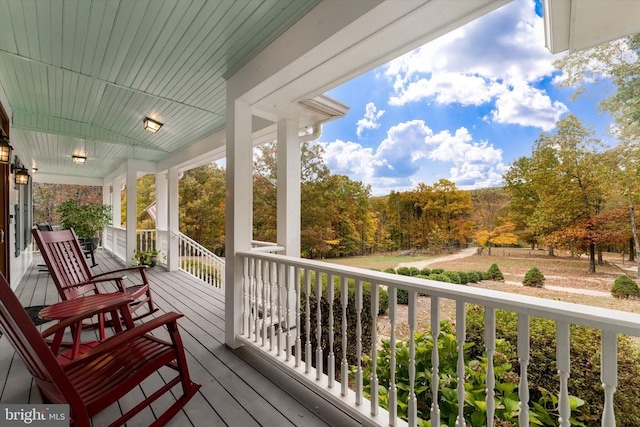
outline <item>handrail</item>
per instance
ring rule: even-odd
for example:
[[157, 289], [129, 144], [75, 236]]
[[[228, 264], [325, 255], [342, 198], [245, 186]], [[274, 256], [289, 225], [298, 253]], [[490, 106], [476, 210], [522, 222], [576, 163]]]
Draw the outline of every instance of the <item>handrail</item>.
[[225, 261], [214, 253], [191, 238], [180, 232], [177, 233], [173, 232], [172, 236], [178, 239], [178, 251], [180, 258], [179, 268], [187, 273], [220, 289], [224, 289]]
[[[408, 294], [408, 335], [410, 389], [408, 401], [400, 402], [408, 407], [408, 425], [417, 426], [415, 333], [417, 329], [418, 295], [429, 295], [431, 305], [429, 322], [431, 339], [435, 342], [440, 332], [440, 300], [455, 300], [455, 318], [458, 355], [464, 354], [466, 331], [466, 304], [476, 304], [484, 307], [484, 313], [487, 391], [485, 400], [487, 425], [492, 425], [495, 410], [495, 371], [492, 358], [496, 351], [496, 309], [518, 313], [519, 398], [521, 402], [519, 413], [520, 425], [529, 425], [529, 403], [527, 371], [530, 356], [529, 343], [531, 335], [529, 321], [533, 316], [554, 320], [557, 326], [556, 358], [559, 381], [559, 412], [567, 427], [570, 411], [568, 381], [570, 374], [570, 325], [580, 325], [599, 329], [602, 335], [601, 381], [604, 392], [602, 426], [614, 425], [613, 402], [617, 380], [617, 334], [640, 337], [640, 314], [619, 311], [474, 287], [469, 287], [286, 256], [252, 251], [237, 252], [242, 266], [242, 297], [238, 303], [242, 318], [239, 340], [255, 349], [290, 373], [317, 390], [318, 394], [340, 406], [353, 415], [381, 425], [401, 425], [403, 421], [396, 419], [397, 407], [391, 406], [388, 411], [378, 406], [378, 377], [371, 377], [371, 400], [364, 399], [363, 376], [364, 354], [368, 355], [375, 368], [377, 355], [379, 294], [382, 287], [389, 290], [389, 354], [396, 354], [397, 298], [399, 290]], [[440, 413], [437, 394], [439, 356], [435, 346], [432, 355], [432, 380], [436, 404], [431, 407], [433, 417]], [[465, 399], [465, 363], [459, 359], [457, 377], [457, 399]], [[335, 343], [341, 343], [342, 350], [352, 344], [357, 362], [333, 353]], [[368, 313], [373, 319], [371, 330], [365, 329], [361, 320], [364, 316], [363, 301], [368, 303]], [[362, 335], [369, 333], [373, 344], [370, 352], [362, 351]], [[388, 401], [398, 403], [396, 391], [388, 388]], [[459, 405], [459, 425], [464, 425], [463, 405]], [[347, 316], [355, 316], [358, 322], [347, 325]], [[320, 294], [326, 298], [327, 304], [316, 304]], [[396, 366], [392, 361], [390, 376], [394, 378]], [[322, 286], [332, 282], [336, 286]], [[355, 365], [355, 373], [348, 368]], [[342, 302], [334, 307], [334, 301]]]

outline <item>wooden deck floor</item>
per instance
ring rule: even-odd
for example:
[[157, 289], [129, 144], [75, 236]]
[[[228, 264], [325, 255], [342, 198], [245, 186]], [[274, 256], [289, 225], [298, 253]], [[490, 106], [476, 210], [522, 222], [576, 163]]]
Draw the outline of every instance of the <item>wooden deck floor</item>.
[[[161, 312], [176, 311], [186, 314], [179, 322], [192, 378], [202, 385], [201, 390], [169, 424], [173, 426], [208, 426], [217, 425], [240, 426], [341, 426], [360, 425], [356, 421], [318, 397], [302, 385], [267, 362], [256, 357], [246, 349], [233, 351], [224, 345], [224, 294], [181, 272], [168, 272], [159, 266], [149, 271], [155, 301]], [[41, 403], [40, 396], [23, 364], [5, 338], [0, 338], [0, 403]], [[46, 305], [59, 301], [55, 287], [48, 273], [42, 272], [35, 263], [16, 290], [23, 306]], [[120, 415], [123, 410], [134, 405], [137, 397], [147, 393], [159, 382], [163, 381], [160, 374], [146, 380], [141, 386], [93, 420], [95, 426], [105, 425]], [[98, 251], [98, 265], [93, 271], [107, 271], [120, 267], [119, 263], [106, 252]], [[126, 425], [145, 426], [154, 420], [157, 411], [152, 408], [144, 411]], [[37, 256], [36, 263], [42, 262]]]

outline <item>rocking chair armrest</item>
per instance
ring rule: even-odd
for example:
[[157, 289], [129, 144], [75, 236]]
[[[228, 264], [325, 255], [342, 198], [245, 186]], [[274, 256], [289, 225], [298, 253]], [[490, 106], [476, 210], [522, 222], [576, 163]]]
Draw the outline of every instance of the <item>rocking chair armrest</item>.
[[65, 366], [65, 370], [70, 369], [77, 365], [82, 365], [104, 354], [123, 347], [127, 343], [160, 327], [173, 324], [175, 328], [178, 319], [184, 316], [183, 314], [174, 312], [169, 312], [150, 320], [132, 329], [126, 330], [105, 340], [97, 346], [88, 351], [72, 361]]
[[75, 316], [64, 319], [60, 321], [56, 324], [48, 328], [44, 331], [41, 334], [43, 338], [47, 338], [52, 335], [61, 332], [63, 333], [66, 328], [80, 323], [84, 320], [92, 317], [96, 315], [111, 312], [121, 307], [127, 307], [131, 302], [131, 297], [127, 295], [123, 295], [109, 304], [102, 304], [98, 305]]
[[148, 268], [148, 266], [144, 265], [140, 265], [138, 266], [132, 266], [114, 270], [94, 275], [93, 277], [96, 278], [104, 276], [111, 274], [124, 272], [138, 270], [138, 271], [142, 271]]
[[62, 290], [84, 286], [89, 285], [113, 281], [117, 283], [119, 289], [121, 283], [124, 287], [123, 282], [126, 278], [126, 276], [113, 276], [115, 277], [101, 278], [97, 279], [95, 278], [91, 280], [86, 281], [77, 283], [70, 285], [61, 287]]

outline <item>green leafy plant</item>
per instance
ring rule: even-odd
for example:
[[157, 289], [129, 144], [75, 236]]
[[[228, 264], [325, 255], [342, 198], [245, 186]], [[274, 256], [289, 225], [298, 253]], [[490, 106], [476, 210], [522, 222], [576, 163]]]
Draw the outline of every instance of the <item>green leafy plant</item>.
[[111, 208], [107, 205], [96, 203], [81, 204], [72, 198], [60, 204], [57, 211], [61, 216], [61, 225], [63, 229], [73, 228], [79, 239], [91, 239], [97, 236], [97, 233], [106, 227], [112, 220]]
[[625, 275], [619, 275], [615, 280], [611, 289], [611, 293], [613, 297], [618, 298], [622, 298], [627, 299], [631, 297], [636, 298], [640, 296], [640, 289], [637, 284], [634, 280]]
[[489, 268], [486, 273], [486, 279], [489, 280], [500, 281], [504, 281], [504, 277], [503, 274], [497, 265], [497, 264], [493, 263]]
[[157, 259], [160, 252], [156, 250], [140, 251], [136, 249], [134, 252], [134, 260], [140, 265], [145, 265], [153, 267], [157, 265]]
[[530, 269], [526, 272], [523, 282], [524, 286], [534, 287], [538, 288], [542, 288], [544, 284], [545, 278], [541, 271], [535, 266]]
[[[455, 427], [458, 414], [459, 404], [457, 395], [458, 377], [457, 365], [458, 361], [458, 345], [453, 327], [448, 321], [442, 321], [437, 343], [439, 357], [438, 374], [438, 398], [441, 425]], [[495, 412], [494, 425], [507, 426], [516, 426], [518, 421], [519, 399], [517, 391], [520, 379], [514, 366], [516, 356], [512, 346], [504, 340], [497, 340], [494, 358], [495, 392]], [[464, 373], [465, 398], [463, 404], [465, 424], [476, 427], [486, 426], [486, 381], [487, 357], [478, 351], [472, 351], [477, 345], [472, 342], [466, 342], [463, 347], [465, 364]], [[415, 355], [415, 378], [414, 390], [418, 403], [419, 425], [430, 425], [430, 411], [432, 403], [432, 369], [431, 360], [434, 344], [431, 334], [419, 332], [414, 335]], [[395, 381], [398, 397], [398, 415], [406, 421], [408, 413], [410, 350], [408, 342], [397, 342], [395, 352], [396, 358]], [[541, 390], [538, 399], [530, 402], [530, 425], [549, 426], [558, 426], [558, 399], [554, 394], [545, 390]], [[391, 385], [390, 342], [385, 340], [377, 355], [377, 367], [376, 372], [379, 383], [379, 402], [385, 409], [389, 407], [389, 389]], [[577, 418], [584, 403], [581, 399], [571, 397], [572, 425], [585, 426]], [[371, 391], [369, 387], [372, 376], [370, 357], [364, 356], [364, 365], [365, 393]]]

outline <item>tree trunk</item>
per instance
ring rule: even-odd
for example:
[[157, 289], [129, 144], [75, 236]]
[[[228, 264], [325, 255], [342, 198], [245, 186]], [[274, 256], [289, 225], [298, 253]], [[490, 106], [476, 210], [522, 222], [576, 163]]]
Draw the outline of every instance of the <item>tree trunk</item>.
[[595, 273], [596, 271], [595, 250], [595, 244], [590, 242], [589, 247], [590, 264], [589, 267], [589, 273]]
[[554, 250], [553, 246], [549, 246], [548, 251], [548, 256], [553, 257], [555, 256], [554, 251]]
[[[640, 243], [636, 226], [634, 210], [633, 204], [631, 198], [630, 189], [627, 189], [628, 203], [629, 204], [630, 220], [632, 230], [633, 238], [635, 245], [636, 254], [640, 254]], [[640, 278], [640, 256], [637, 256], [637, 269], [636, 278]]]
[[597, 261], [598, 265], [604, 265], [603, 257], [603, 253], [602, 249], [600, 245], [598, 245], [597, 252]]
[[631, 262], [635, 261], [635, 246], [634, 239], [633, 237], [629, 239], [629, 256], [628, 261], [632, 261]]

